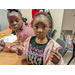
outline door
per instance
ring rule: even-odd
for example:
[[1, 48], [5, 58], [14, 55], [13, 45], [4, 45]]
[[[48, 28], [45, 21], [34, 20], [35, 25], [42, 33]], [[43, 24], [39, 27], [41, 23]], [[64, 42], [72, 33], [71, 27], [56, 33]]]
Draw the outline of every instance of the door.
[[75, 9], [64, 9], [64, 13], [62, 26], [62, 30], [75, 30]]

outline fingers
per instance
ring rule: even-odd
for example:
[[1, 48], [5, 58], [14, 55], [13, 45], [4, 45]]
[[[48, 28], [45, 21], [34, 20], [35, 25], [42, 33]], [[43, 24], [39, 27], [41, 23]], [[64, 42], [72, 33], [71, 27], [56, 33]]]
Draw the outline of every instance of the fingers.
[[51, 62], [53, 62], [55, 64], [59, 63], [59, 62], [61, 59], [61, 55], [57, 52], [53, 50], [51, 50], [50, 55], [51, 53], [50, 58]]
[[5, 42], [2, 40], [0, 40], [0, 46], [4, 47], [5, 46]]
[[18, 55], [22, 55], [23, 53], [22, 47], [18, 47], [16, 51], [17, 56]]
[[54, 53], [58, 56], [62, 56], [56, 51], [52, 50], [50, 52], [51, 54]]

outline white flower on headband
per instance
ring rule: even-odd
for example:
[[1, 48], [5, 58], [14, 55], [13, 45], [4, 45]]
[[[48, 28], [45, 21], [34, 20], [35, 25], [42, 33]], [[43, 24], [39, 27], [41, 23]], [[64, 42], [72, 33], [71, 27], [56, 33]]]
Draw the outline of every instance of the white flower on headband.
[[46, 14], [47, 13], [49, 12], [49, 9], [46, 9], [44, 10]]
[[43, 10], [38, 11], [41, 12], [43, 12]]

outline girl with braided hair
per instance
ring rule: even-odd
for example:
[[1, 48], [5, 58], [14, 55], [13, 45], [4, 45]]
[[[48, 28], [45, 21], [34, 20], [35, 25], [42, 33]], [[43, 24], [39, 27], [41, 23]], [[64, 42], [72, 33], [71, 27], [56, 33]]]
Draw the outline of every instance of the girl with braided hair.
[[20, 45], [6, 45], [4, 41], [2, 39], [0, 42], [0, 46], [4, 47], [6, 51], [7, 50], [12, 52], [16, 52], [15, 49], [21, 45], [23, 46], [23, 42], [30, 36], [34, 35], [34, 31], [33, 30], [29, 25], [27, 22], [27, 19], [22, 17], [22, 16], [21, 12], [17, 9], [8, 9], [7, 17], [9, 24], [10, 25], [13, 30], [14, 28], [14, 30], [16, 33], [19, 44]]
[[35, 36], [30, 37], [26, 39], [24, 43], [24, 47], [21, 46], [16, 49], [17, 56], [18, 54], [19, 56], [20, 57], [24, 59], [27, 59], [28, 65], [62, 65], [63, 64], [63, 60], [62, 56], [58, 53], [58, 49], [59, 51], [62, 47], [56, 42], [51, 38], [49, 38], [47, 37], [48, 29], [49, 31], [52, 25], [51, 24], [51, 18], [47, 13], [43, 12], [40, 12], [36, 14], [33, 19], [33, 28], [35, 35]]

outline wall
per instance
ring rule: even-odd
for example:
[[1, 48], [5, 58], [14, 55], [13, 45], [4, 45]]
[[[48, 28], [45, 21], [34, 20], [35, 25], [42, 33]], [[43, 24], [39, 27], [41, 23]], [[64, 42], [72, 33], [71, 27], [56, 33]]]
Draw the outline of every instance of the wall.
[[9, 26], [7, 18], [7, 11], [6, 11], [2, 9], [0, 9], [0, 31], [1, 31], [8, 28]]
[[64, 9], [64, 15], [63, 19], [62, 30], [75, 30], [75, 15], [74, 17], [75, 13], [75, 9]]
[[26, 18], [27, 18], [28, 23], [30, 23], [32, 18], [31, 11], [31, 9], [19, 9], [21, 12], [23, 17]]
[[54, 39], [57, 40], [55, 39], [60, 38], [61, 31], [62, 27], [62, 23], [63, 19], [64, 9], [50, 9], [51, 14], [53, 19], [53, 27], [55, 28], [52, 28], [57, 30], [57, 32]]
[[[53, 26], [55, 30], [56, 28], [57, 32], [54, 39], [57, 40], [55, 39], [60, 38], [60, 36], [62, 24], [63, 17], [64, 9], [50, 9], [51, 14], [53, 19]], [[29, 23], [31, 22], [31, 17], [32, 19], [31, 13], [31, 9], [20, 9], [21, 12], [24, 18], [25, 16], [27, 18]]]

